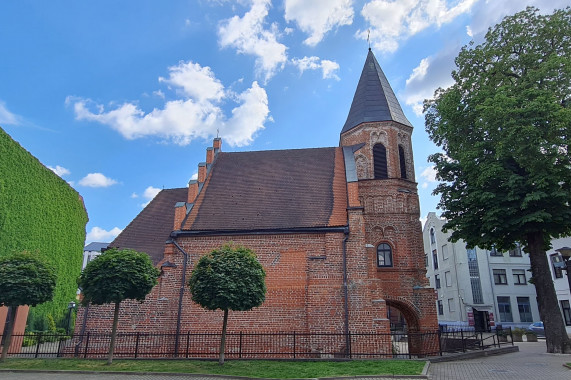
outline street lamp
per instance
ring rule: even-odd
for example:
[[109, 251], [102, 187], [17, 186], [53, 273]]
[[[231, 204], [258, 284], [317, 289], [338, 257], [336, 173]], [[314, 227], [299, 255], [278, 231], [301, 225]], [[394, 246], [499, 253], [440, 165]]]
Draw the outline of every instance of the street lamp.
[[66, 335], [69, 335], [71, 328], [71, 314], [76, 305], [75, 301], [70, 301], [68, 305], [67, 325], [67, 327]]
[[565, 263], [565, 267], [561, 268], [567, 271], [567, 274], [570, 292], [571, 290], [571, 248], [569, 247], [563, 247], [555, 250], [555, 251], [559, 252], [563, 258], [563, 259]]

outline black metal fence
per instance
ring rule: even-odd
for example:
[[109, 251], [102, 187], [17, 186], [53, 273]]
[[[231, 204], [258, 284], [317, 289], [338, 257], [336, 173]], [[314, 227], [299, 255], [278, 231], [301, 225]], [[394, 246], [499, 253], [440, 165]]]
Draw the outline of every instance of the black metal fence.
[[[293, 359], [333, 359], [396, 358], [407, 359], [441, 355], [448, 353], [463, 352], [513, 344], [511, 328], [491, 333], [483, 333], [463, 330], [457, 331], [414, 333], [395, 333], [389, 334], [367, 333], [334, 334], [328, 333], [244, 333], [227, 333], [225, 357], [229, 359], [265, 359], [270, 358]], [[191, 333], [181, 334], [153, 333], [119, 333], [117, 337], [114, 358], [177, 358], [210, 359], [217, 358], [220, 339], [220, 333]], [[83, 335], [77, 334], [71, 336], [52, 334], [33, 334], [13, 335], [9, 356], [14, 357], [44, 358], [49, 357], [106, 358], [110, 341], [110, 334], [87, 333]]]

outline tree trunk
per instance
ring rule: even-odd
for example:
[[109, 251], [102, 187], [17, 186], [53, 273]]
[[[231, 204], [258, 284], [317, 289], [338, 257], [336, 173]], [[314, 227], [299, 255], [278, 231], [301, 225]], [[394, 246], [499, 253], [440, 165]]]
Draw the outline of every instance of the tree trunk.
[[225, 341], [226, 343], [226, 332], [228, 316], [228, 310], [227, 308], [224, 312], [223, 324], [222, 333], [220, 344], [219, 357], [219, 365], [223, 365], [224, 363]]
[[4, 338], [4, 344], [2, 347], [2, 352], [0, 358], [0, 363], [4, 362], [7, 357], [8, 351], [11, 344], [12, 337], [13, 333], [14, 321], [14, 317], [16, 314], [16, 309], [13, 307], [9, 309], [9, 313], [11, 313], [11, 316], [9, 316], [8, 321], [5, 327], [6, 335]]
[[527, 233], [527, 241], [534, 284], [536, 289], [538, 305], [541, 320], [544, 322], [545, 333], [548, 353], [571, 353], [571, 344], [565, 328], [554, 286], [544, 246], [544, 237], [542, 232]]
[[113, 322], [109, 351], [108, 356], [107, 365], [111, 365], [112, 363], [113, 356], [115, 345], [117, 330], [118, 321], [120, 305], [120, 302], [116, 302], [115, 305], [114, 315]]

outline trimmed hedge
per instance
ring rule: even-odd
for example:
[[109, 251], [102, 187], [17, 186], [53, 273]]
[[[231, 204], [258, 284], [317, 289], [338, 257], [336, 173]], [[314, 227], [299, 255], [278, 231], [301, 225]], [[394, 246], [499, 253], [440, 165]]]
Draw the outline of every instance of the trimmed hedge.
[[0, 127], [0, 256], [14, 252], [27, 251], [43, 256], [57, 270], [57, 282], [53, 300], [31, 309], [34, 319], [46, 319], [49, 314], [56, 320], [64, 319], [68, 303], [76, 298], [77, 285], [76, 280], [81, 271], [87, 214], [81, 196], [66, 182], [42, 164], [8, 135], [4, 130]]

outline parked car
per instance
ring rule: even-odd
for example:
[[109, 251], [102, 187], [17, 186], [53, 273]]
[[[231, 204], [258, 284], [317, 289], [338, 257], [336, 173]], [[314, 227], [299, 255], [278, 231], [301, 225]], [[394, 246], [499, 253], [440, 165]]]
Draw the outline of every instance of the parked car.
[[541, 322], [535, 322], [530, 325], [529, 324], [528, 331], [534, 332], [536, 335], [540, 336], [544, 336], [545, 335], [544, 330], [544, 326], [543, 322], [539, 321]]

